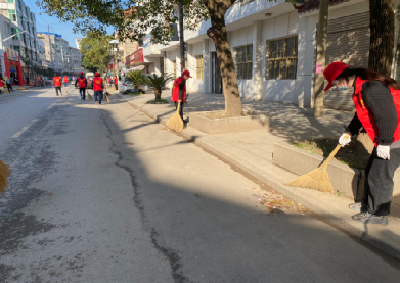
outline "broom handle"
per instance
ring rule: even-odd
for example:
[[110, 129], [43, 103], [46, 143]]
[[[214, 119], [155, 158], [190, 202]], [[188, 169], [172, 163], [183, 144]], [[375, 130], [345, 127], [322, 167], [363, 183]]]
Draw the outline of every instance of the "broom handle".
[[177, 113], [179, 113], [180, 107], [181, 102], [178, 102], [177, 111]]
[[336, 148], [332, 151], [322, 164], [320, 167], [322, 169], [326, 169], [330, 161], [338, 152], [342, 146], [341, 144], [338, 144]]

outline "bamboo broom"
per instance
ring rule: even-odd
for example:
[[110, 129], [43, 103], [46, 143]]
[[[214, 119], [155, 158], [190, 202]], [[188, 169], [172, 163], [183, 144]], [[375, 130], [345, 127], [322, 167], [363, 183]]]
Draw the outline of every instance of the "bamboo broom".
[[109, 102], [110, 102], [110, 101], [107, 94], [106, 93], [108, 92], [105, 92], [104, 95], [106, 101]]
[[68, 93], [63, 85], [62, 87], [63, 89], [67, 96], [68, 94], [69, 96], [69, 91]]
[[166, 125], [168, 128], [173, 130], [178, 133], [182, 131], [184, 126], [183, 123], [183, 122], [179, 113], [180, 109], [180, 103], [178, 103], [177, 111], [175, 113], [167, 123]]
[[334, 191], [330, 183], [329, 178], [327, 171], [327, 167], [331, 159], [335, 156], [342, 146], [343, 145], [339, 144], [337, 146], [329, 155], [324, 161], [319, 168], [290, 182], [283, 184], [285, 185], [295, 187], [308, 188], [324, 192], [334, 192]]
[[0, 161], [0, 193], [4, 193], [7, 185], [7, 178], [9, 177], [10, 173], [9, 165], [4, 162], [1, 159]]
[[89, 92], [90, 91], [87, 91], [88, 97], [90, 101], [93, 101], [93, 97], [92, 96]]

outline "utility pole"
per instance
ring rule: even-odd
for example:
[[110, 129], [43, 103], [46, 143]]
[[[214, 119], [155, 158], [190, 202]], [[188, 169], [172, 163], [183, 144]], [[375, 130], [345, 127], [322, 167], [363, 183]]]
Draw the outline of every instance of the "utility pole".
[[114, 46], [117, 46], [117, 50], [115, 51], [114, 49], [115, 53], [115, 57], [116, 71], [117, 75], [116, 73], [117, 78], [119, 78], [119, 73], [118, 58], [118, 51], [119, 53], [118, 49], [118, 45], [116, 42]]
[[184, 40], [183, 21], [183, 7], [182, 3], [179, 3], [179, 21], [180, 39], [180, 50], [181, 68], [181, 74], [183, 73], [185, 65], [185, 45]]
[[[53, 59], [51, 40], [49, 29], [49, 23], [48, 26], [48, 36], [49, 42], [50, 56], [50, 60], [52, 65], [54, 64]], [[53, 66], [54, 68], [56, 67], [54, 66]]]

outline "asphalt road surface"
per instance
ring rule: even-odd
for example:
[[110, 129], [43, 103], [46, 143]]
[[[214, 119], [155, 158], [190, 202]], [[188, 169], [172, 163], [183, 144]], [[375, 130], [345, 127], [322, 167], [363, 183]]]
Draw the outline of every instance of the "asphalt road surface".
[[[0, 157], [12, 166], [12, 174], [7, 192], [0, 198], [0, 282], [275, 282], [400, 282], [400, 265], [398, 261], [374, 248], [353, 238], [321, 221], [300, 204], [294, 202], [243, 174], [230, 165], [155, 123], [147, 116], [115, 96], [111, 96], [111, 102], [98, 106], [89, 101], [81, 102], [77, 91], [71, 89], [71, 96], [56, 97], [51, 87], [17, 94], [0, 95], [1, 126], [0, 131]], [[263, 201], [276, 205], [275, 210], [263, 205]]]

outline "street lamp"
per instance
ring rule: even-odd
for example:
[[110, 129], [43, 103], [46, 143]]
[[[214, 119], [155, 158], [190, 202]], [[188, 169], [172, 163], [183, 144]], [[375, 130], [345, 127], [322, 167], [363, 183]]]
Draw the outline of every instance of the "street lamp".
[[18, 34], [22, 34], [27, 32], [28, 31], [24, 31], [22, 32], [13, 34], [13, 35], [1, 41], [3, 41], [3, 42], [17, 35]]

